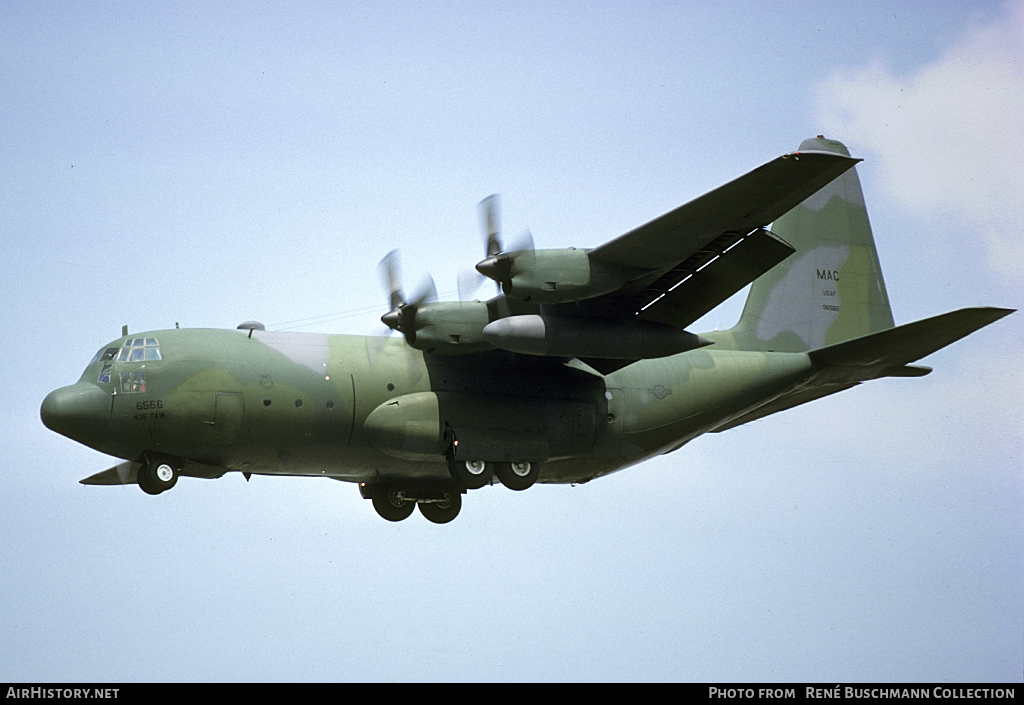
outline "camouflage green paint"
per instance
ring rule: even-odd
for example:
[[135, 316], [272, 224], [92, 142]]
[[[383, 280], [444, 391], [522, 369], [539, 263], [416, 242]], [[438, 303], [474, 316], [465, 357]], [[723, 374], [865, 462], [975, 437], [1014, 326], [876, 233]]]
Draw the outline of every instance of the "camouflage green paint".
[[[318, 475], [367, 482], [406, 477], [448, 479], [441, 443], [423, 445], [421, 437], [443, 438], [446, 422], [470, 445], [487, 449], [484, 439], [500, 430], [507, 447], [522, 447], [524, 458], [546, 461], [542, 482], [580, 482], [632, 464], [685, 442], [796, 383], [811, 366], [806, 355], [700, 351], [634, 365], [605, 378], [545, 359], [535, 360], [504, 386], [485, 369], [478, 377], [464, 376], [452, 385], [444, 368], [430, 369], [441, 358], [410, 349], [401, 339], [256, 331], [206, 330], [158, 330], [137, 335], [159, 339], [163, 353], [161, 362], [115, 362], [112, 376], [146, 369], [146, 391], [119, 394], [116, 383], [96, 384], [101, 362], [89, 366], [73, 389], [96, 391], [103, 422], [82, 436], [83, 425], [57, 429], [107, 454], [134, 461], [149, 451], [184, 458], [196, 464], [255, 474]], [[426, 402], [426, 412], [382, 426], [366, 422], [403, 400]], [[511, 356], [501, 353], [492, 364], [499, 370]], [[488, 460], [513, 460], [493, 451]], [[44, 404], [44, 416], [55, 413]], [[121, 338], [106, 347], [120, 347]]]
[[[541, 463], [540, 483], [584, 482], [678, 448], [703, 433], [721, 431], [883, 376], [919, 377], [930, 370], [910, 363], [1010, 313], [996, 308], [963, 309], [895, 328], [857, 174], [851, 169], [778, 219], [771, 229], [796, 251], [753, 283], [740, 322], [731, 330], [704, 334], [715, 345], [655, 359], [642, 359], [603, 376], [578, 359], [525, 355], [490, 348], [481, 331], [493, 319], [539, 312], [520, 301], [499, 297], [487, 303], [422, 306], [416, 329], [388, 338], [239, 330], [162, 330], [122, 337], [109, 344], [76, 384], [53, 391], [42, 403], [41, 418], [49, 428], [107, 454], [131, 461], [82, 481], [90, 485], [137, 481], [141, 462], [177, 458], [181, 475], [214, 478], [229, 470], [250, 474], [323, 476], [367, 484], [376, 509], [389, 520], [403, 519], [416, 501], [431, 521], [448, 521], [460, 490], [446, 461], [485, 461], [506, 469], [519, 462]], [[765, 167], [710, 195], [723, 219], [737, 188], [745, 200], [754, 197]], [[685, 206], [656, 221], [654, 230], [640, 229], [643, 258], [655, 257], [657, 233], [664, 223], [691, 222]], [[800, 153], [830, 153], [850, 156], [843, 144], [818, 137], [801, 144]], [[606, 253], [617, 254], [635, 243], [630, 233], [611, 242]], [[147, 491], [167, 490], [151, 472], [143, 472]], [[799, 153], [769, 163], [773, 174]], [[156, 346], [123, 343], [142, 338], [159, 341]], [[781, 199], [800, 186], [788, 184]], [[636, 312], [612, 320], [631, 321]], [[410, 500], [394, 493], [418, 493]]]
[[[753, 284], [739, 323], [730, 332], [709, 334], [723, 348], [803, 352], [893, 327], [894, 323], [858, 176], [855, 169], [851, 169], [776, 221], [769, 229], [796, 249], [796, 253], [761, 277]], [[799, 151], [828, 151], [849, 156], [847, 148], [837, 141], [816, 138], [803, 141]]]

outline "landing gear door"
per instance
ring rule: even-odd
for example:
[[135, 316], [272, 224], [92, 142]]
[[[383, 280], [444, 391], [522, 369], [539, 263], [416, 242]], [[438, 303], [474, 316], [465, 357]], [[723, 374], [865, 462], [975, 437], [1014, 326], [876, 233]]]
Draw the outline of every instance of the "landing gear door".
[[211, 442], [218, 444], [226, 444], [235, 442], [240, 435], [243, 411], [243, 394], [234, 392], [218, 392], [216, 396], [215, 409], [215, 417]]

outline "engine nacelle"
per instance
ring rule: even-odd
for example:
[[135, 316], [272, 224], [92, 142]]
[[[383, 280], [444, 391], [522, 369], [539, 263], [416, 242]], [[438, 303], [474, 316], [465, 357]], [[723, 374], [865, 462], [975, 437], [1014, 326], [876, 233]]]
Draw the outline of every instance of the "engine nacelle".
[[629, 279], [626, 272], [617, 268], [591, 261], [587, 250], [571, 249], [524, 250], [501, 254], [487, 259], [477, 265], [478, 271], [499, 282], [506, 296], [540, 304], [557, 304], [584, 300], [605, 294], [617, 289]]
[[710, 340], [694, 334], [662, 324], [638, 320], [630, 320], [532, 315], [520, 315], [503, 318], [488, 324], [483, 330], [483, 338], [496, 347], [518, 353], [543, 356], [616, 359], [646, 359], [663, 357], [712, 344]]
[[489, 321], [489, 316], [486, 303], [475, 301], [471, 302], [432, 302], [419, 305], [413, 317], [413, 331], [402, 330], [410, 347], [433, 354], [452, 355], [472, 353], [490, 349], [490, 344], [483, 338], [482, 331]]

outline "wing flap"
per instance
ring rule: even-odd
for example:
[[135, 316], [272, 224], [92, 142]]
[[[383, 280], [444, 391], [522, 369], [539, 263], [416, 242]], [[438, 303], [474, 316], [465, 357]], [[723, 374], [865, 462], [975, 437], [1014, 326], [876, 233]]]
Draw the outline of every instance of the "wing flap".
[[660, 293], [656, 283], [639, 294], [640, 311], [638, 318], [682, 328], [687, 326], [716, 307], [734, 294], [795, 252], [794, 248], [767, 230], [759, 229], [721, 254], [711, 251], [704, 257], [699, 253], [683, 262], [662, 279], [671, 287]]
[[800, 152], [782, 156], [593, 250], [590, 255], [594, 260], [623, 267], [652, 270], [667, 269], [684, 260], [726, 232], [746, 233], [770, 223], [812, 195], [860, 160], [830, 152]]

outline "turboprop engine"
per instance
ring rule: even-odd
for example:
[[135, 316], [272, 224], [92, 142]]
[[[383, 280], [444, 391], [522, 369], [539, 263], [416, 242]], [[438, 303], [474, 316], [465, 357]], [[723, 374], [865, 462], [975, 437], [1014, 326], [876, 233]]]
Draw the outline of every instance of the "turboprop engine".
[[479, 301], [438, 302], [435, 286], [429, 277], [419, 293], [407, 301], [403, 293], [398, 272], [398, 251], [392, 251], [382, 259], [379, 267], [383, 282], [389, 293], [390, 311], [381, 317], [381, 321], [391, 329], [402, 333], [410, 347], [430, 353], [449, 355], [467, 354], [487, 350], [491, 346], [482, 338], [482, 330], [490, 319], [487, 304]]
[[588, 250], [570, 248], [538, 250], [526, 249], [493, 255], [477, 264], [476, 269], [482, 274], [498, 282], [506, 296], [540, 304], [559, 304], [589, 299], [614, 291], [629, 279], [628, 273], [621, 269], [591, 261]]
[[489, 349], [489, 344], [482, 338], [482, 330], [487, 324], [489, 317], [486, 304], [478, 301], [471, 302], [434, 302], [421, 305], [415, 313], [411, 331], [407, 332], [403, 330], [411, 347], [431, 353], [442, 354], [465, 354]]

